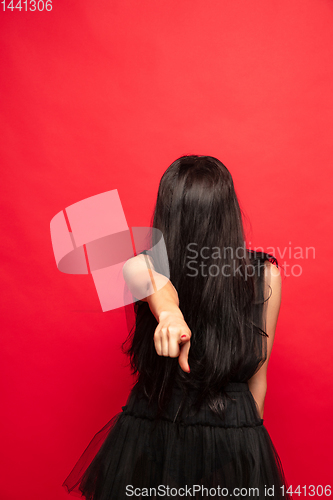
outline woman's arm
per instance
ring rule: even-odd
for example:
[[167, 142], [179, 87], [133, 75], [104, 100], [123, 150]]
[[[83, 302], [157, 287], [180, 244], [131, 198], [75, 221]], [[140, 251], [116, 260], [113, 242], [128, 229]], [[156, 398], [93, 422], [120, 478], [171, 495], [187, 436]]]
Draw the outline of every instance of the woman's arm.
[[279, 269], [273, 264], [266, 260], [265, 265], [265, 279], [266, 289], [269, 289], [268, 284], [271, 288], [271, 294], [266, 307], [266, 332], [268, 336], [267, 341], [267, 359], [258, 371], [248, 382], [249, 388], [258, 406], [260, 416], [263, 418], [265, 397], [267, 389], [267, 368], [273, 345], [281, 301], [281, 277]]
[[151, 310], [158, 322], [154, 335], [155, 348], [158, 355], [162, 356], [179, 357], [179, 363], [183, 371], [187, 372], [191, 371], [188, 364], [188, 354], [190, 347], [191, 332], [186, 323], [179, 307], [179, 300], [177, 291], [172, 284], [169, 279], [155, 271], [151, 261], [148, 256], [139, 255], [128, 260], [123, 267], [123, 276], [128, 286], [134, 297], [147, 302]]

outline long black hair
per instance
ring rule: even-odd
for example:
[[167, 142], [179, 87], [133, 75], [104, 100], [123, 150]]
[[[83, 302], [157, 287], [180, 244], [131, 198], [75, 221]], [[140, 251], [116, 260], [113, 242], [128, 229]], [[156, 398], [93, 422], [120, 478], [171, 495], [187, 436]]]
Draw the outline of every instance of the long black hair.
[[[170, 397], [175, 382], [183, 389], [185, 398], [188, 390], [193, 388], [196, 395], [195, 405], [198, 409], [204, 399], [213, 411], [221, 414], [225, 408], [226, 394], [222, 388], [230, 381], [246, 381], [258, 370], [267, 357], [263, 306], [265, 300], [263, 290], [264, 261], [268, 260], [278, 264], [273, 256], [248, 250], [245, 246], [245, 238], [241, 211], [230, 172], [218, 159], [210, 156], [181, 156], [170, 165], [161, 178], [151, 226], [162, 231], [167, 251], [170, 271], [170, 280], [178, 292], [180, 309], [192, 333], [189, 355], [190, 374], [184, 373], [178, 363], [178, 358], [158, 356], [152, 339], [158, 323], [150, 310], [147, 302], [135, 303], [136, 323], [123, 345], [123, 349], [130, 357], [132, 372], [138, 375], [137, 381], [150, 401], [157, 401], [160, 415]], [[151, 251], [155, 269], [159, 272], [158, 260]]]

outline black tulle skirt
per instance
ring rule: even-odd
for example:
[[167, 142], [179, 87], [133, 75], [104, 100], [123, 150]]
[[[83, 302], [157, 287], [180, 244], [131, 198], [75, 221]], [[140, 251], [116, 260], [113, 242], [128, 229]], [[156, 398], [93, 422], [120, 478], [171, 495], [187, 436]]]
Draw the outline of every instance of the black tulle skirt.
[[162, 418], [156, 420], [147, 400], [134, 385], [126, 405], [95, 435], [62, 485], [70, 493], [91, 500], [112, 500], [152, 498], [232, 498], [236, 497], [256, 499], [279, 498], [290, 498], [286, 491], [287, 487], [280, 459], [260, 416], [253, 396], [246, 382], [231, 382], [226, 388], [229, 398], [223, 419], [211, 411], [204, 403], [198, 413], [191, 410], [191, 397], [179, 414], [179, 405], [182, 395], [179, 388], [175, 387], [171, 401]]

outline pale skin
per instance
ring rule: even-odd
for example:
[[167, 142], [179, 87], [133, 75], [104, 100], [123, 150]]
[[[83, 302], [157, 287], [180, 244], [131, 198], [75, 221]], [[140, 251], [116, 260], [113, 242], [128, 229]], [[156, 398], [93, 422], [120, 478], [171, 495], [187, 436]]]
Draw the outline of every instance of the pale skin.
[[[158, 323], [154, 336], [154, 341], [156, 352], [160, 356], [178, 357], [180, 366], [184, 372], [189, 372], [188, 356], [191, 343], [191, 332], [185, 321], [179, 306], [178, 294], [170, 280], [153, 270], [153, 266], [149, 257], [139, 255], [127, 261], [123, 267], [123, 275], [127, 285], [134, 297], [147, 302]], [[263, 418], [265, 398], [267, 389], [267, 368], [273, 345], [281, 300], [281, 275], [277, 267], [266, 260], [265, 265], [265, 272], [266, 296], [270, 294], [268, 284], [271, 288], [271, 295], [266, 304], [266, 332], [268, 336], [267, 341], [267, 356], [266, 360], [257, 373], [248, 380], [248, 384], [257, 406], [259, 415]], [[148, 258], [151, 271], [147, 270], [147, 259]]]

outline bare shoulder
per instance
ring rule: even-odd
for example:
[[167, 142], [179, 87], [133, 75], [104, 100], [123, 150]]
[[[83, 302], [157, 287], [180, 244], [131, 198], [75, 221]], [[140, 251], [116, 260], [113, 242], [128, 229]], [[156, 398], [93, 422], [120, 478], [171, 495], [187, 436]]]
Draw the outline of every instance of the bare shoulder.
[[123, 276], [126, 283], [133, 296], [138, 300], [145, 301], [148, 295], [154, 292], [151, 291], [152, 285], [152, 277], [155, 272], [150, 257], [146, 255], [139, 254], [133, 257], [132, 257], [125, 262], [122, 269]]
[[145, 271], [150, 268], [154, 269], [150, 256], [145, 255], [141, 254], [139, 254], [133, 257], [132, 257], [125, 262], [123, 266], [123, 273], [130, 273], [142, 271]]
[[265, 277], [266, 281], [270, 282], [270, 284], [274, 284], [276, 285], [281, 284], [281, 274], [279, 268], [274, 264], [267, 260], [264, 262], [265, 266]]

